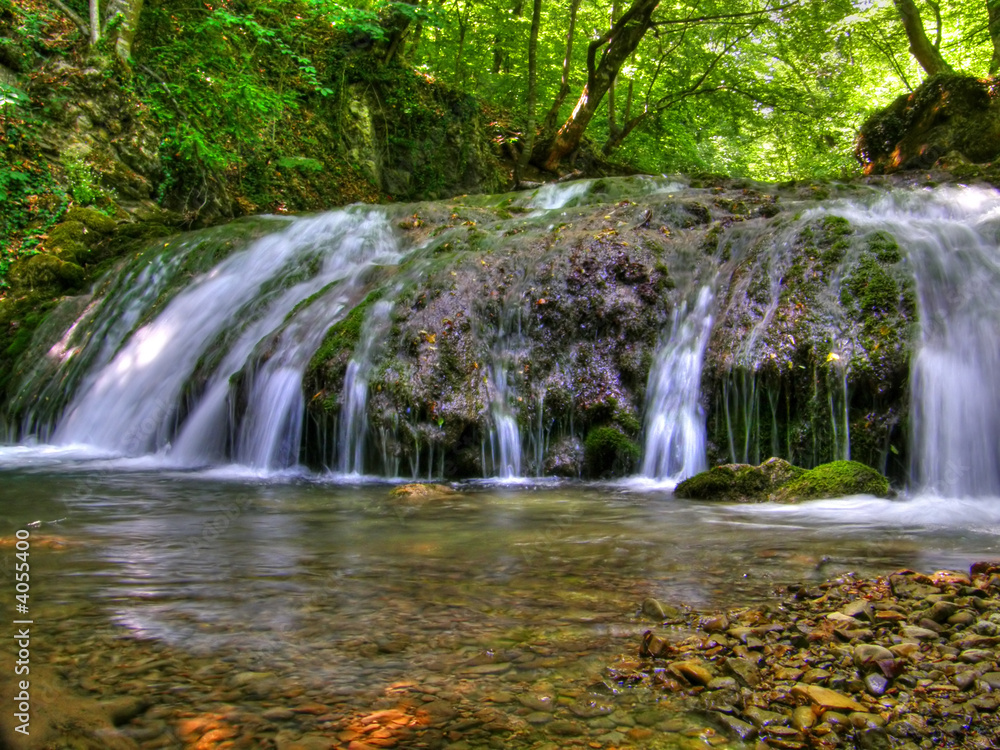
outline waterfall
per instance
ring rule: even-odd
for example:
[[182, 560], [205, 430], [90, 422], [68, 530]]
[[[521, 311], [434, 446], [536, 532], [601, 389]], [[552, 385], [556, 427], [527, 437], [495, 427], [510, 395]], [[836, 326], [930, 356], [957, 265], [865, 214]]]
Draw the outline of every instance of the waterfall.
[[[304, 405], [301, 389], [302, 373], [328, 327], [360, 300], [364, 270], [375, 264], [396, 264], [403, 255], [384, 212], [344, 210], [293, 221], [286, 229], [254, 242], [194, 279], [157, 314], [127, 338], [108, 361], [95, 368], [69, 404], [54, 433], [55, 443], [84, 443], [129, 456], [169, 449], [171, 459], [186, 466], [219, 460], [228, 449], [237, 461], [268, 470], [297, 463]], [[250, 394], [243, 413], [232, 401], [231, 381], [242, 373]], [[102, 315], [114, 318], [117, 308], [108, 305]], [[193, 376], [206, 371], [203, 382]]]
[[891, 232], [905, 251], [915, 277], [919, 301], [920, 332], [917, 351], [911, 362], [911, 482], [914, 489], [951, 496], [1000, 496], [1000, 388], [996, 387], [1000, 364], [1000, 196], [995, 191], [973, 188], [948, 188], [931, 191], [891, 193], [866, 206], [847, 204], [836, 210], [854, 224]]
[[521, 438], [516, 416], [511, 406], [513, 391], [508, 382], [506, 357], [501, 354], [489, 369], [489, 378], [491, 398], [491, 427], [489, 436], [492, 464], [497, 475], [502, 479], [513, 479], [521, 476]]
[[706, 428], [704, 411], [700, 402], [702, 363], [712, 323], [713, 292], [707, 285], [701, 289], [694, 307], [689, 311], [686, 304], [681, 305], [675, 312], [669, 337], [661, 343], [656, 352], [648, 380], [645, 426], [645, 443], [642, 474], [651, 479], [677, 481], [706, 469]]
[[337, 446], [338, 456], [336, 463], [337, 470], [343, 474], [362, 474], [364, 470], [365, 441], [368, 429], [367, 411], [368, 383], [374, 364], [374, 358], [379, 340], [388, 325], [393, 302], [381, 300], [374, 305], [370, 314], [364, 322], [359, 343], [348, 364], [342, 392]]

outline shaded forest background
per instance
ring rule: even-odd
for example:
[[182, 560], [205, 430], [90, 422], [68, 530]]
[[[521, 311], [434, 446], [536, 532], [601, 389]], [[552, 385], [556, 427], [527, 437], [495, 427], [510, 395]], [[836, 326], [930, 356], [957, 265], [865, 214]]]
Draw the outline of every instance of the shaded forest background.
[[[856, 176], [863, 167], [854, 153], [858, 130], [867, 118], [925, 80], [957, 73], [980, 80], [969, 96], [994, 96], [989, 77], [1000, 65], [1000, 1], [937, 3], [926, 0], [715, 0], [708, 2], [537, 0], [439, 0], [340, 3], [329, 0], [145, 0], [0, 0], [0, 291], [7, 286], [7, 268], [16, 258], [47, 250], [48, 231], [71, 207], [92, 207], [117, 222], [154, 219], [166, 226], [192, 226], [246, 213], [306, 210], [355, 201], [431, 198], [462, 192], [492, 191], [571, 174], [621, 171], [709, 173], [771, 181]], [[861, 158], [890, 154], [902, 127], [915, 118], [898, 107], [892, 120], [878, 120]]]

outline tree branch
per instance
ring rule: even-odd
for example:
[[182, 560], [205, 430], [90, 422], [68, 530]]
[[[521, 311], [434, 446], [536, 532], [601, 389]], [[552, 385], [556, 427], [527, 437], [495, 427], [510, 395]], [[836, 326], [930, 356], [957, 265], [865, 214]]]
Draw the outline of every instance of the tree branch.
[[89, 38], [91, 33], [90, 26], [77, 14], [60, 0], [50, 0], [60, 11], [75, 24], [85, 38]]

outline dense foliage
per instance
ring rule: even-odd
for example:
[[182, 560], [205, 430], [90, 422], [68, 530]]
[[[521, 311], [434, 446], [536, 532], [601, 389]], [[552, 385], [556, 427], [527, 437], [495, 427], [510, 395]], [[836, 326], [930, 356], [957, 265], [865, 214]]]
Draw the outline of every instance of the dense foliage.
[[[450, 115], [418, 93], [415, 82], [450, 87], [456, 97], [471, 95], [494, 116], [496, 145], [510, 161], [528, 165], [522, 144], [534, 142], [534, 166], [567, 172], [582, 138], [591, 152], [647, 172], [706, 171], [769, 180], [849, 174], [858, 170], [850, 148], [860, 125], [870, 113], [918, 84], [926, 72], [953, 71], [984, 77], [1000, 67], [1000, 5], [979, 0], [943, 4], [927, 0], [601, 0], [417, 0], [411, 4], [392, 0], [212, 0], [200, 4], [166, 0], [0, 0], [0, 137], [2, 141], [0, 277], [7, 258], [26, 249], [67, 204], [103, 203], [97, 160], [86, 154], [61, 154], [54, 166], [41, 157], [31, 123], [64, 105], [57, 76], [39, 73], [60, 58], [81, 66], [98, 66], [155, 124], [161, 137], [155, 174], [147, 175], [158, 199], [195, 213], [220, 194], [243, 211], [282, 209], [279, 195], [291, 179], [315, 198], [288, 205], [290, 209], [314, 207], [336, 201], [387, 197], [345, 145], [343, 126], [351, 85], [368, 86], [390, 124], [381, 147], [386, 151], [419, 138], [415, 131], [445, 117], [467, 118], [469, 108], [458, 99]], [[414, 187], [433, 193], [434, 174], [424, 173]]]

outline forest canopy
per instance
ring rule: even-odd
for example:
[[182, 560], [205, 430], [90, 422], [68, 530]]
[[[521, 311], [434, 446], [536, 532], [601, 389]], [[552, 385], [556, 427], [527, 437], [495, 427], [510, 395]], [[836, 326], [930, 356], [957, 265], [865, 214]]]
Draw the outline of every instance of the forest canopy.
[[[0, 13], [8, 17], [0, 47], [0, 63], [16, 71], [60, 49], [97, 50], [117, 58], [163, 133], [161, 195], [176, 185], [252, 179], [255, 164], [273, 164], [308, 150], [289, 145], [315, 116], [335, 120], [346, 84], [360, 80], [399, 81], [402, 70], [474, 97], [495, 122], [497, 143], [522, 170], [530, 164], [548, 174], [568, 173], [581, 142], [601, 158], [648, 172], [708, 172], [773, 180], [857, 174], [852, 144], [864, 119], [932, 74], [955, 72], [986, 78], [1000, 68], [1000, 0], [745, 0], [418, 0], [412, 3], [377, 0], [209, 0], [199, 3], [159, 0], [0, 0]], [[25, 93], [1, 81], [6, 104], [21, 102]], [[389, 106], [407, 109], [406, 86]], [[313, 157], [292, 165], [301, 170], [317, 163]]]

